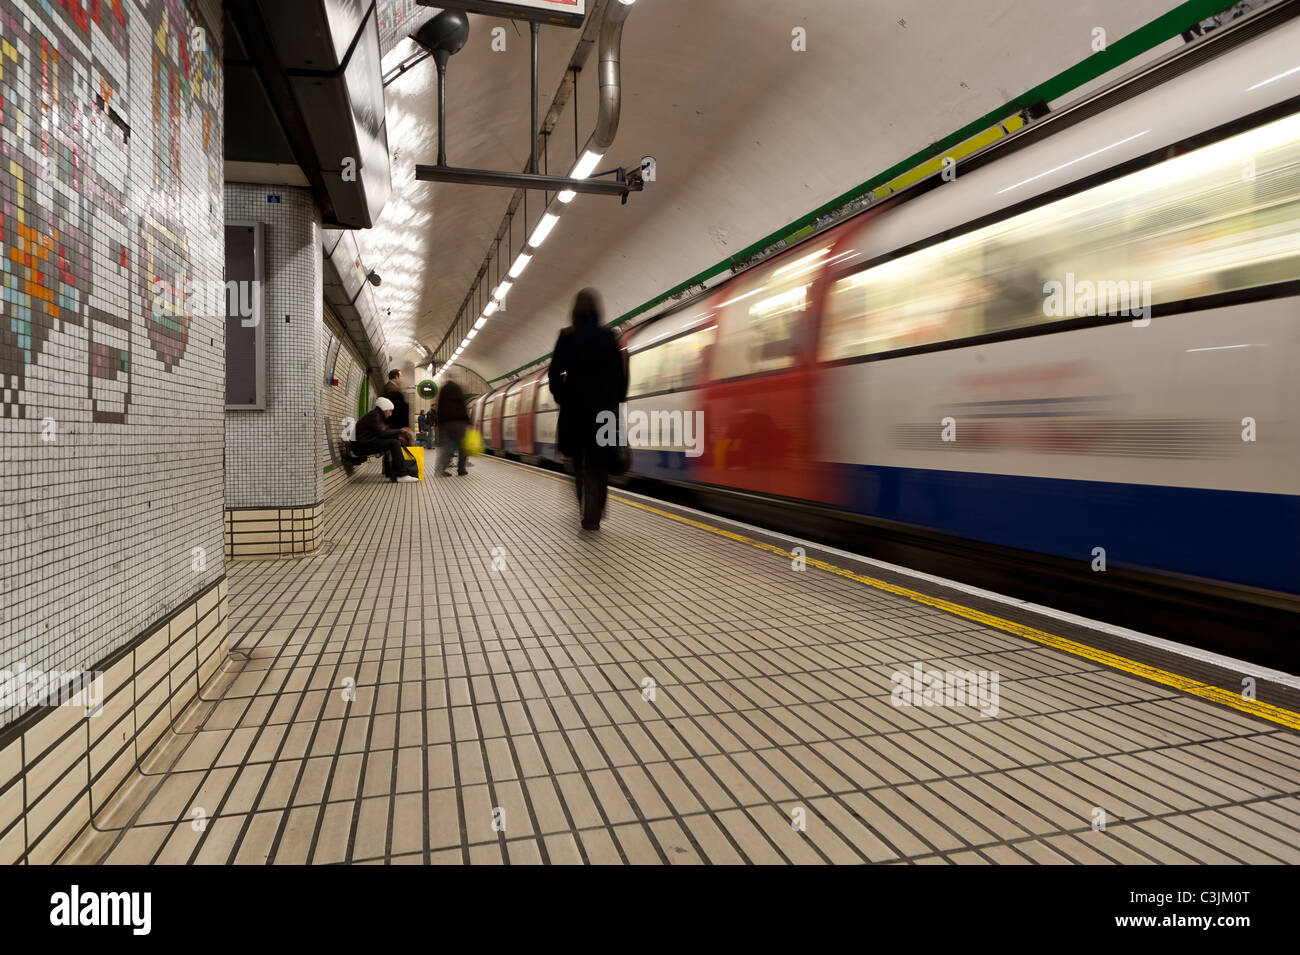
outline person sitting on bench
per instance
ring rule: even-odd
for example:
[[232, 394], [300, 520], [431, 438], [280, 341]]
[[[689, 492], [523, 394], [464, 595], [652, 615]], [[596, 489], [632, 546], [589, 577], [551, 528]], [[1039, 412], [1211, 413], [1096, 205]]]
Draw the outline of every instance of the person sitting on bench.
[[393, 412], [393, 404], [388, 398], [380, 397], [376, 400], [375, 407], [357, 422], [353, 450], [359, 456], [377, 454], [385, 456], [387, 464], [386, 474], [391, 482], [417, 482], [417, 478], [407, 475], [405, 469], [405, 456], [402, 449], [404, 444], [409, 442], [410, 429], [393, 429], [388, 426], [387, 420]]

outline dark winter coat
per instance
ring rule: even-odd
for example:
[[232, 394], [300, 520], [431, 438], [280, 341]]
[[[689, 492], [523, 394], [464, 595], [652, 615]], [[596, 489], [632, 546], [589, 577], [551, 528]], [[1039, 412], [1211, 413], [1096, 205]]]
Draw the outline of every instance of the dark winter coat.
[[625, 363], [615, 333], [599, 325], [595, 315], [586, 317], [577, 327], [567, 328], [560, 333], [555, 346], [548, 375], [551, 392], [560, 407], [557, 440], [560, 453], [573, 458], [597, 447], [596, 439], [600, 426], [598, 418], [601, 411], [611, 412], [617, 421], [618, 407], [626, 398], [628, 383]]
[[467, 422], [469, 418], [463, 391], [457, 383], [449, 381], [439, 390], [437, 409], [437, 420], [439, 427], [458, 422]]
[[382, 396], [389, 399], [393, 404], [393, 410], [389, 420], [390, 426], [398, 429], [410, 427], [410, 418], [409, 405], [403, 391], [391, 382], [383, 389]]
[[376, 407], [356, 422], [355, 439], [356, 443], [367, 443], [383, 439], [395, 439], [399, 437], [399, 431], [390, 426], [391, 418], [386, 418], [380, 408]]

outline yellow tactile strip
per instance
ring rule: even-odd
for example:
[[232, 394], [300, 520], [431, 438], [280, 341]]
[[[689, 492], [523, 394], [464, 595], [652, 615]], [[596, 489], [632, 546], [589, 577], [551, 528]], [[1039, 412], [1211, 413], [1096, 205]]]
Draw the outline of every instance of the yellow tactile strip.
[[[803, 557], [806, 564], [909, 600], [913, 600], [1093, 661], [1250, 714], [1293, 729], [1300, 729], [1300, 715], [1286, 708], [1260, 701], [1171, 672], [1032, 627], [965, 606], [956, 602], [934, 597], [811, 557]], [[797, 555], [778, 546], [628, 498], [613, 492], [611, 500], [707, 531], [790, 560]]]
[[[96, 820], [101, 830], [64, 858], [107, 862], [565, 862], [738, 863], [799, 862], [1300, 862], [1300, 739], [1288, 730], [932, 606], [829, 573], [799, 572], [726, 539], [636, 508], [614, 505], [598, 535], [581, 534], [571, 487], [484, 459], [465, 477], [397, 487], [364, 477], [327, 502], [324, 542], [305, 558], [238, 562], [230, 576], [231, 636], [244, 658], [212, 697], [185, 715], [172, 742], [146, 761], [146, 776]], [[889, 674], [914, 664], [1000, 673], [1001, 708], [994, 719], [960, 706], [894, 706]], [[656, 699], [642, 697], [645, 678], [655, 680]]]

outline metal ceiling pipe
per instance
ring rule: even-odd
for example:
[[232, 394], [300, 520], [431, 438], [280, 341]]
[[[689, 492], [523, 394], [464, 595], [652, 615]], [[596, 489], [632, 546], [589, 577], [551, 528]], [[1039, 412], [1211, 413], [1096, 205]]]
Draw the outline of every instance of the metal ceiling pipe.
[[632, 9], [632, 4], [616, 0], [610, 0], [606, 7], [598, 43], [598, 57], [599, 111], [596, 126], [585, 148], [603, 152], [611, 146], [618, 130], [621, 108], [621, 40], [624, 24]]
[[[598, 67], [599, 103], [596, 126], [583, 149], [574, 157], [577, 162], [587, 151], [603, 155], [612, 145], [618, 129], [621, 109], [621, 42], [623, 27], [636, 0], [607, 0], [597, 43], [599, 60]], [[545, 213], [557, 217], [561, 214], [566, 204], [561, 201], [557, 192], [546, 206]], [[442, 354], [460, 319], [459, 315], [434, 351]], [[536, 254], [537, 249], [531, 243], [526, 233], [519, 254]], [[534, 133], [534, 152], [537, 137]]]

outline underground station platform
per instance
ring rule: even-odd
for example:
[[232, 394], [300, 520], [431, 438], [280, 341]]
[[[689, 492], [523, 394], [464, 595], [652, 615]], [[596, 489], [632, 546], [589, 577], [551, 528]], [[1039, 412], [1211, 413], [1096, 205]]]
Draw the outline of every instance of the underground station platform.
[[392, 486], [371, 468], [329, 502], [323, 544], [301, 559], [239, 559], [229, 563], [230, 659], [112, 800], [93, 809], [93, 825], [59, 860], [72, 863], [734, 864], [825, 863], [1009, 864], [1294, 863], [1300, 860], [1300, 717], [1286, 705], [1243, 699], [1231, 672], [1215, 687], [1111, 643], [1101, 650], [1077, 622], [1037, 621], [930, 579], [613, 488], [601, 530], [580, 531], [571, 480], [561, 474], [479, 457], [467, 476]]

